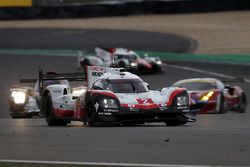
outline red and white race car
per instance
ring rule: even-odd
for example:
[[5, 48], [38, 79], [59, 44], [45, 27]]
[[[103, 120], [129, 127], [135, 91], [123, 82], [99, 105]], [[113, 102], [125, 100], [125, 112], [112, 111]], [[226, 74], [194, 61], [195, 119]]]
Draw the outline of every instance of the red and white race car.
[[[197, 113], [223, 113], [230, 110], [234, 110], [240, 113], [245, 113], [247, 109], [247, 100], [246, 95], [242, 88], [238, 86], [234, 86], [226, 85], [221, 81], [217, 79], [213, 78], [191, 78], [193, 79], [188, 79], [177, 81], [177, 82], [173, 84], [173, 86], [184, 87], [187, 89], [191, 98], [192, 104], [191, 102], [190, 110], [195, 110], [199, 112]], [[231, 81], [235, 81], [236, 80], [231, 80]]]
[[130, 71], [136, 73], [144, 73], [161, 72], [162, 70], [162, 62], [160, 58], [158, 57], [153, 57], [149, 56], [141, 57], [135, 52], [129, 49], [123, 48], [107, 48], [109, 49], [101, 48], [97, 47], [96, 49], [95, 47], [95, 55], [80, 54], [78, 57], [77, 64], [77, 68], [82, 70], [84, 71], [85, 70], [85, 66], [107, 66], [116, 65], [117, 67], [126, 68]]
[[[42, 102], [43, 100], [42, 111], [44, 112], [47, 123], [49, 126], [58, 125], [67, 125], [72, 120], [82, 121], [87, 125], [92, 126], [105, 123], [112, 124], [134, 124], [150, 122], [164, 122], [168, 125], [182, 125], [195, 120], [188, 117], [189, 111], [189, 97], [185, 88], [171, 87], [162, 88], [161, 90], [149, 90], [148, 85], [139, 77], [120, 68], [116, 68], [93, 66], [87, 66], [87, 75], [88, 87], [80, 87], [72, 92], [69, 86], [65, 85], [51, 85], [45, 88], [45, 90], [42, 94]], [[39, 79], [42, 84], [44, 80], [68, 79], [69, 80], [81, 80], [85, 79], [85, 75], [79, 73], [79, 75], [65, 74], [58, 74], [54, 76], [45, 75], [40, 72]], [[43, 86], [41, 85], [41, 91]]]

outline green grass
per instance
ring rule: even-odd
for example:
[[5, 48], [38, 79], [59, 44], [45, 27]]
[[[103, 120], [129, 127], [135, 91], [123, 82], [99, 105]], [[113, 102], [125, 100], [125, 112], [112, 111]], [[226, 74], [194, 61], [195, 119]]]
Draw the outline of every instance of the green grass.
[[250, 65], [250, 54], [201, 54], [183, 53], [178, 53], [160, 52], [142, 51], [138, 51], [136, 52], [140, 55], [144, 55], [146, 53], [150, 56], [155, 56], [159, 57], [163, 60], [169, 61], [167, 60], [174, 61], [190, 61], [207, 62], [218, 63], [231, 64]]

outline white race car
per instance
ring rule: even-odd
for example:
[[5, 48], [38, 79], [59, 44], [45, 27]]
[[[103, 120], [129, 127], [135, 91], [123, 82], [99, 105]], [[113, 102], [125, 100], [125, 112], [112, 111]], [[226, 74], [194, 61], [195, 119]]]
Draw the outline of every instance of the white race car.
[[31, 87], [14, 87], [10, 89], [10, 95], [9, 108], [10, 114], [12, 118], [29, 118], [33, 116], [35, 116], [39, 114], [40, 110], [37, 103], [34, 89]]
[[162, 62], [160, 58], [158, 57], [144, 56], [146, 57], [142, 58], [135, 52], [129, 49], [123, 48], [110, 48], [106, 49], [97, 47], [96, 49], [95, 47], [95, 55], [82, 54], [81, 51], [78, 57], [77, 64], [77, 68], [82, 70], [84, 71], [87, 65], [88, 66], [109, 66], [116, 65], [117, 67], [126, 68], [130, 71], [136, 73], [144, 73], [161, 72], [162, 70]]
[[[37, 79], [21, 79], [19, 85], [17, 86], [13, 86], [10, 90], [10, 95], [9, 106], [10, 116], [13, 118], [30, 118], [33, 116], [42, 116], [40, 112], [40, 98], [39, 87], [39, 83]], [[69, 82], [66, 80], [47, 80], [43, 82], [44, 87], [51, 85], [57, 84], [61, 84], [69, 86]], [[34, 84], [34, 87], [22, 86], [20, 84], [30, 84], [28, 83]], [[46, 73], [50, 75], [53, 73]]]
[[[87, 66], [87, 79], [88, 83], [87, 87], [81, 87], [77, 92], [71, 93], [70, 88], [66, 85], [50, 85], [44, 89], [42, 99], [43, 102], [42, 109], [45, 115], [48, 126], [58, 125], [65, 126], [73, 120], [83, 121], [86, 125], [93, 126], [106, 123], [110, 124], [134, 124], [150, 122], [164, 122], [168, 125], [182, 125], [194, 121], [187, 116], [189, 112], [189, 96], [185, 88], [169, 87], [163, 88], [160, 90], [149, 90], [148, 85], [139, 77], [120, 68], [116, 68], [93, 66]], [[81, 75], [73, 77], [72, 78], [70, 73], [68, 74], [47, 77], [40, 73], [40, 84], [45, 80], [69, 79], [84, 79], [85, 75]]]

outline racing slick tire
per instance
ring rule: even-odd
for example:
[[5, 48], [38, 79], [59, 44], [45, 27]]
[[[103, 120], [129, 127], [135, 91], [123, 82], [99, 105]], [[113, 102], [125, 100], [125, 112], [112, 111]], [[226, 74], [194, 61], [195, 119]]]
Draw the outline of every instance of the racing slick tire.
[[89, 105], [86, 106], [89, 106], [87, 110], [86, 116], [84, 117], [84, 121], [83, 121], [85, 126], [90, 126], [88, 127], [95, 126], [96, 126], [97, 120], [97, 114], [96, 109], [94, 105], [95, 104], [90, 102]]
[[43, 105], [44, 103], [43, 108], [44, 112], [46, 121], [49, 127], [50, 126], [65, 126], [71, 121], [66, 120], [56, 119], [54, 115], [53, 110], [52, 101], [50, 93], [48, 93], [44, 96]]
[[222, 92], [220, 95], [220, 102], [219, 100], [220, 104], [219, 102], [219, 108], [217, 112], [220, 114], [222, 114], [226, 112], [227, 110], [226, 102], [224, 96]]
[[240, 99], [239, 106], [237, 109], [238, 112], [241, 113], [245, 113], [247, 110], [247, 102], [245, 94], [243, 94]]

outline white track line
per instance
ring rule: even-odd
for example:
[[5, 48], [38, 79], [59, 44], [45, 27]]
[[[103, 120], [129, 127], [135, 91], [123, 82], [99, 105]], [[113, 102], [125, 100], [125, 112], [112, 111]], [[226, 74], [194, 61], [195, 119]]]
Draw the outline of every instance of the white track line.
[[[229, 79], [237, 78], [235, 77], [230, 75], [219, 73], [208, 71], [200, 69], [190, 67], [186, 66], [181, 66], [177, 65], [167, 64], [167, 67], [170, 67], [184, 70], [196, 72], [204, 74], [208, 74], [216, 77], [221, 77]], [[245, 82], [250, 83], [250, 79], [248, 79], [244, 78], [244, 80]]]
[[[78, 162], [60, 161], [40, 161], [22, 160], [1, 160], [0, 158], [0, 162], [7, 163], [19, 163], [32, 164], [49, 165], [75, 165], [92, 166], [101, 166], [116, 167], [114, 166], [121, 167], [223, 167], [214, 165], [213, 166], [205, 165], [176, 165], [158, 164], [148, 164], [130, 163], [110, 163], [102, 162], [104, 163], [92, 162]], [[229, 166], [222, 166], [225, 167], [231, 167]]]

